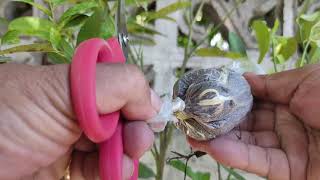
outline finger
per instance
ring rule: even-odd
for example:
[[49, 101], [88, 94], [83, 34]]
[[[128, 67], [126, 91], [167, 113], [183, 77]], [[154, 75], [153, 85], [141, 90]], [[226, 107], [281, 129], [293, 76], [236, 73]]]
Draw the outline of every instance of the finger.
[[257, 110], [262, 109], [267, 110], [274, 111], [274, 107], [275, 107], [274, 103], [271, 103], [266, 101], [262, 101], [256, 100], [253, 106], [253, 110]]
[[65, 175], [65, 171], [69, 165], [70, 159], [71, 150], [66, 153], [66, 154], [62, 156], [55, 162], [48, 166], [40, 168], [37, 172], [29, 176], [22, 178], [25, 179], [40, 179], [53, 180], [60, 179]]
[[[74, 152], [70, 168], [70, 173], [71, 179], [81, 180], [94, 179], [99, 179], [99, 168], [98, 163], [99, 165], [98, 153], [96, 152], [90, 153], [78, 152]], [[123, 160], [123, 164], [122, 175], [124, 180], [131, 179], [129, 178], [133, 175], [134, 169], [134, 167], [133, 160], [126, 155], [124, 155]]]
[[252, 73], [248, 73], [244, 74], [245, 77], [249, 83], [251, 87], [253, 95], [259, 99], [268, 100], [277, 103], [289, 104], [289, 102], [300, 83], [314, 71], [320, 69], [320, 65], [311, 65], [303, 68], [292, 70], [282, 72], [270, 75], [261, 75], [259, 76]]
[[254, 131], [272, 131], [274, 130], [275, 122], [275, 114], [272, 110], [264, 109], [255, 109], [257, 110], [253, 110], [249, 115], [247, 119], [240, 124], [240, 128], [241, 130]]
[[291, 112], [313, 128], [319, 129], [320, 125], [319, 120], [315, 117], [320, 117], [320, 113], [319, 109], [320, 103], [319, 93], [320, 87], [320, 70], [317, 70], [312, 73], [301, 83], [297, 89], [295, 94], [290, 103], [290, 108]]
[[149, 127], [145, 122], [130, 122], [125, 125], [124, 130], [124, 150], [131, 158], [135, 159], [139, 159], [146, 151], [150, 149], [153, 143], [154, 139], [154, 135], [152, 131]]
[[[152, 92], [143, 74], [136, 66], [123, 64], [118, 64], [98, 63], [96, 70], [96, 99], [98, 112], [101, 114], [106, 114], [117, 111], [121, 109], [123, 114], [127, 119], [140, 120], [144, 120], [149, 119], [156, 115], [157, 112], [160, 108], [160, 98], [154, 93], [150, 93]], [[55, 81], [50, 82], [54, 88], [58, 90], [54, 95], [54, 99], [59, 99], [59, 102], [51, 103], [58, 107], [56, 108], [74, 118], [71, 99], [69, 96], [70, 92], [69, 83], [69, 66], [65, 65], [55, 65], [47, 67], [47, 71], [51, 72], [51, 78], [55, 77]]]
[[246, 144], [248, 144], [260, 146], [266, 148], [279, 148], [280, 146], [280, 144], [276, 134], [274, 132], [270, 131], [251, 132], [239, 130], [233, 130], [231, 131], [225, 135], [220, 137], [220, 138], [224, 138], [236, 141], [240, 141]]
[[[108, 113], [116, 111], [122, 109], [123, 114], [125, 115], [127, 119], [140, 120], [144, 120], [149, 119], [155, 116], [160, 107], [158, 106], [160, 101], [159, 97], [157, 97], [155, 93], [151, 93], [150, 87], [143, 74], [137, 67], [132, 65], [116, 64], [101, 64], [97, 66], [97, 79], [96, 83], [97, 87], [97, 106], [100, 113]], [[153, 105], [151, 100], [153, 100]]]
[[97, 152], [88, 153], [77, 151], [75, 151], [72, 156], [72, 159], [70, 167], [70, 175], [71, 179], [83, 180], [90, 179], [99, 179], [98, 154]]
[[308, 159], [310, 159], [309, 153], [310, 147], [310, 143], [303, 123], [290, 113], [289, 108], [285, 106], [276, 106], [276, 130], [278, 133], [279, 139], [281, 139], [281, 145], [282, 149], [286, 152], [290, 166], [292, 180], [305, 179], [307, 170]]
[[88, 139], [85, 134], [82, 134], [79, 140], [75, 143], [74, 148], [79, 151], [88, 152], [92, 152], [97, 150], [97, 145]]
[[266, 177], [271, 180], [290, 180], [290, 174], [288, 162], [287, 158], [284, 152], [278, 149], [272, 148], [263, 148], [258, 146], [247, 144], [241, 142], [223, 138], [217, 138], [217, 139], [210, 141], [202, 143], [194, 140], [188, 140], [194, 149], [206, 152], [211, 156], [217, 161], [227, 166], [247, 171], [261, 176]]
[[252, 130], [255, 131], [272, 131], [274, 130], [275, 120], [275, 114], [273, 111], [261, 109], [262, 110], [256, 110], [252, 112], [253, 116], [254, 122]]

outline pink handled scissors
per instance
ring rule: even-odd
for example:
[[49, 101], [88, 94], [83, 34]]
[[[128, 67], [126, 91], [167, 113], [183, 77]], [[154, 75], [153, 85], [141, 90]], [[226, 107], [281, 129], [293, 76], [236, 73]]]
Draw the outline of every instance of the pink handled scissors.
[[[74, 109], [75, 112], [80, 125], [87, 137], [94, 142], [99, 144], [99, 164], [100, 178], [103, 180], [122, 180], [122, 168], [123, 146], [122, 132], [123, 130], [123, 123], [119, 111], [104, 115], [100, 115], [97, 113], [96, 102], [96, 85], [95, 81], [96, 71], [96, 62], [121, 63], [125, 63], [128, 51], [126, 23], [124, 13], [124, 0], [119, 0], [117, 17], [118, 39], [114, 37], [107, 40], [104, 40], [96, 38], [88, 40], [80, 44], [76, 50], [75, 54], [72, 61], [70, 79], [71, 77], [71, 93]], [[136, 180], [138, 177], [138, 159], [133, 162], [135, 163], [134, 173], [131, 180]]]

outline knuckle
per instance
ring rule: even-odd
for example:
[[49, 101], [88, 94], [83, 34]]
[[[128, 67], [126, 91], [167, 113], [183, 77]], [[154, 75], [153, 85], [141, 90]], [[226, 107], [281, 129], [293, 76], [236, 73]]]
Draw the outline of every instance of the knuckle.
[[147, 84], [148, 84], [143, 73], [137, 66], [133, 65], [126, 65], [126, 71], [127, 77], [131, 77], [127, 80], [129, 80], [130, 85], [139, 88], [143, 88], [143, 89], [148, 87]]

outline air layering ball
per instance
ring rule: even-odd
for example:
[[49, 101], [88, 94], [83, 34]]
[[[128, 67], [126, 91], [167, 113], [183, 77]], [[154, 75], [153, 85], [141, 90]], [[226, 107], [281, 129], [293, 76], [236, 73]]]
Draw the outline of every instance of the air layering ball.
[[176, 82], [174, 86], [173, 95], [174, 99], [178, 97], [185, 102], [185, 110], [175, 112], [174, 114], [178, 120], [175, 124], [177, 128], [181, 130], [186, 134], [191, 137], [198, 140], [208, 140], [228, 132], [241, 123], [246, 117], [252, 107], [253, 99], [249, 85], [242, 75], [226, 67], [217, 68], [203, 69], [192, 71], [187, 73]]

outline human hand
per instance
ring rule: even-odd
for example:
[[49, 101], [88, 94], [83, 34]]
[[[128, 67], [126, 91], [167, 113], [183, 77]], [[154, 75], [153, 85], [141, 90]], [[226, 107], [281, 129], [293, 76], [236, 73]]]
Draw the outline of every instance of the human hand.
[[[189, 138], [189, 143], [197, 150], [206, 152], [216, 160], [222, 164], [257, 174], [271, 180], [304, 180], [302, 179], [314, 180], [319, 179], [320, 175], [320, 79], [320, 65], [311, 65], [300, 69], [292, 70], [265, 76], [258, 76], [251, 73], [244, 74], [252, 89], [252, 92], [256, 99], [252, 113], [249, 116], [247, 121], [240, 125], [240, 131], [234, 130], [227, 134], [210, 141], [204, 142], [199, 142]], [[240, 133], [241, 139], [237, 138]]]
[[[96, 146], [85, 137], [78, 125], [71, 103], [69, 88], [69, 65], [43, 66], [33, 66], [6, 64], [0, 66], [0, 151], [0, 179], [10, 180], [15, 179], [23, 179], [56, 180], [62, 178], [68, 165], [70, 164], [71, 179], [81, 180], [88, 179], [97, 179], [99, 175], [98, 168], [98, 156]], [[132, 175], [134, 166], [132, 159], [137, 159], [152, 146], [154, 137], [153, 133], [144, 121], [155, 116], [161, 103], [159, 98], [150, 89], [142, 73], [135, 67], [131, 65], [113, 64], [98, 64], [97, 69], [96, 81], [97, 89], [97, 108], [100, 114], [107, 114], [121, 109], [123, 115], [129, 120], [141, 120], [143, 121], [128, 121], [124, 128], [124, 150], [126, 154], [123, 161], [123, 176], [127, 179]]]

